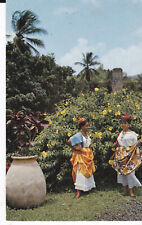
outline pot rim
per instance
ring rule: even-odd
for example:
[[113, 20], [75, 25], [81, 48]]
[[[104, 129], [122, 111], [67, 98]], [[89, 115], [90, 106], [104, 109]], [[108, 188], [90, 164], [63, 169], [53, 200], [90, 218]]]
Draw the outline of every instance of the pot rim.
[[33, 155], [35, 156], [12, 156], [10, 157], [14, 160], [16, 160], [27, 159], [25, 160], [30, 159], [37, 159], [38, 157], [38, 155]]

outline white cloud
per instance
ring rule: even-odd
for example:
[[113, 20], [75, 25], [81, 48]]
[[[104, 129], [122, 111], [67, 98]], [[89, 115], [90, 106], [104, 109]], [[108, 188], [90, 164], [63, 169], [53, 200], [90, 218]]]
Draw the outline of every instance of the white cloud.
[[57, 61], [58, 64], [66, 66], [70, 66], [78, 73], [83, 68], [79, 66], [74, 64], [74, 63], [78, 61], [82, 61], [82, 53], [91, 52], [95, 53], [93, 54], [99, 56], [98, 61], [103, 65], [105, 69], [110, 69], [110, 70], [114, 68], [121, 67], [125, 73], [126, 72], [129, 76], [133, 75], [140, 74], [142, 73], [142, 43], [140, 43], [136, 45], [129, 46], [128, 48], [115, 48], [110, 50], [104, 54], [105, 50], [106, 52], [106, 47], [105, 43], [98, 43], [97, 45], [93, 46], [89, 44], [87, 39], [83, 38], [79, 38], [77, 42], [76, 46], [75, 46], [68, 51], [70, 52], [68, 52], [58, 60]]
[[[79, 38], [81, 39], [78, 39], [77, 45], [71, 49], [70, 49], [68, 53], [67, 53], [56, 62], [61, 65], [71, 66], [74, 70], [78, 72], [81, 71], [82, 67], [78, 66], [79, 65], [74, 65], [75, 62], [80, 61], [78, 62], [82, 61], [82, 53], [91, 52], [95, 53], [93, 54], [98, 56], [103, 52], [105, 48], [105, 44], [103, 43], [98, 43], [97, 46], [92, 46], [88, 44], [88, 40], [84, 38]], [[98, 60], [99, 62], [99, 59]]]
[[61, 7], [62, 8], [57, 8], [54, 12], [55, 15], [68, 14], [70, 15], [77, 12], [77, 9], [73, 8], [69, 8]]
[[108, 69], [112, 69], [117, 67], [121, 67], [125, 73], [126, 72], [129, 76], [134, 75], [142, 73], [142, 43], [139, 43], [139, 44], [131, 46], [127, 48], [116, 48], [112, 49], [107, 53], [101, 57], [101, 61], [104, 66], [104, 68]]

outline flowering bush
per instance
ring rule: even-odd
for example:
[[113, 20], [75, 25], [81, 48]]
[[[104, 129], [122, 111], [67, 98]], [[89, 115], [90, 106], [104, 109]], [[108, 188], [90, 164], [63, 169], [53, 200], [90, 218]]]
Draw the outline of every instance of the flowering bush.
[[118, 133], [121, 129], [120, 119], [122, 113], [126, 112], [134, 116], [131, 126], [131, 129], [140, 135], [142, 134], [142, 122], [141, 118], [142, 106], [142, 95], [139, 93], [130, 92], [124, 89], [120, 91], [109, 94], [106, 89], [101, 89], [95, 88], [93, 92], [88, 92], [87, 94], [81, 93], [77, 98], [70, 97], [56, 106], [56, 113], [54, 114], [48, 115], [46, 119], [48, 120], [51, 126], [49, 129], [44, 129], [35, 140], [35, 146], [30, 149], [30, 154], [38, 154], [39, 156], [38, 160], [45, 175], [47, 180], [47, 187], [52, 190], [54, 187], [58, 187], [62, 185], [72, 185], [72, 180], [71, 173], [72, 167], [70, 160], [72, 153], [72, 149], [66, 144], [69, 137], [78, 132], [77, 116], [82, 116], [88, 118], [90, 125], [90, 132], [89, 134], [92, 140], [91, 146], [94, 154], [94, 161], [96, 168], [95, 176], [96, 184], [101, 176], [101, 180], [105, 180], [105, 173], [108, 180], [115, 173], [108, 163], [109, 159], [112, 154], [112, 150], [116, 145], [116, 138]]

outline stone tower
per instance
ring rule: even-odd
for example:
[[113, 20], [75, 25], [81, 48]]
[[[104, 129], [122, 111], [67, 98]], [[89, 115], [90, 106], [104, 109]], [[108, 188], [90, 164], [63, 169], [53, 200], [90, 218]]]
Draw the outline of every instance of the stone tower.
[[123, 87], [123, 70], [120, 68], [115, 68], [111, 71], [112, 73], [112, 90], [113, 92], [121, 90]]

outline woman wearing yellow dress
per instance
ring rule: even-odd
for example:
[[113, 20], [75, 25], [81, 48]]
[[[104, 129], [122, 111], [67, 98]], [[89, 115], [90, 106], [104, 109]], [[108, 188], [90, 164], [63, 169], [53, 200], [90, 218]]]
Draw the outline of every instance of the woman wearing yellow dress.
[[90, 137], [87, 134], [90, 128], [89, 124], [85, 118], [81, 118], [80, 116], [77, 118], [78, 120], [79, 127], [81, 131], [72, 136], [68, 141], [68, 143], [72, 146], [73, 150], [74, 151], [72, 156], [71, 161], [73, 167], [72, 174], [74, 184], [77, 191], [75, 197], [78, 198], [80, 197], [80, 191], [88, 191], [95, 187], [95, 183], [93, 175], [94, 171], [95, 173], [95, 168], [93, 160], [93, 153], [90, 147], [91, 141]]
[[112, 166], [117, 172], [117, 183], [121, 183], [123, 186], [123, 194], [126, 195], [127, 193], [127, 185], [128, 187], [130, 196], [133, 197], [134, 195], [133, 191], [133, 187], [137, 186], [142, 186], [138, 179], [137, 179], [135, 175], [135, 171], [142, 163], [140, 153], [138, 146], [141, 142], [141, 141], [142, 140], [138, 141], [138, 134], [137, 134], [129, 128], [132, 117], [125, 113], [121, 118], [121, 122], [122, 130], [119, 134], [117, 138], [117, 142], [118, 146], [115, 150], [115, 151], [110, 161], [109, 161]]

